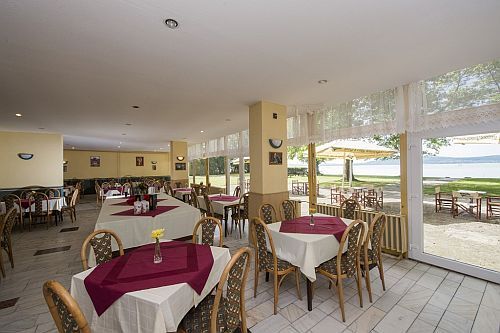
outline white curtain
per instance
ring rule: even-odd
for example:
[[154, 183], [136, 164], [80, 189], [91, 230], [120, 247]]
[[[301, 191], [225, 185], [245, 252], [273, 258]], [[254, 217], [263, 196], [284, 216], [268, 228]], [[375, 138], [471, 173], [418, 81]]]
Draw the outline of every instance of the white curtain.
[[231, 158], [248, 156], [249, 152], [249, 137], [248, 130], [246, 130], [204, 142], [192, 145], [188, 147], [188, 160], [191, 161], [196, 159], [223, 156], [227, 156]]

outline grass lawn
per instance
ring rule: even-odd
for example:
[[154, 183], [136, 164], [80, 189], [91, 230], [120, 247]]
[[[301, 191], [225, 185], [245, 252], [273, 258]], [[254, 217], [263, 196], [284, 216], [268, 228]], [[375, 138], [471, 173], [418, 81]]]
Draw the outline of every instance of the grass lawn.
[[[456, 180], [452, 181], [439, 185], [442, 192], [446, 192], [450, 193], [456, 190], [471, 190], [482, 191], [486, 192], [486, 196], [495, 195], [500, 195], [500, 179], [496, 178], [463, 178]], [[433, 195], [435, 186], [433, 185], [424, 185], [424, 194]]]

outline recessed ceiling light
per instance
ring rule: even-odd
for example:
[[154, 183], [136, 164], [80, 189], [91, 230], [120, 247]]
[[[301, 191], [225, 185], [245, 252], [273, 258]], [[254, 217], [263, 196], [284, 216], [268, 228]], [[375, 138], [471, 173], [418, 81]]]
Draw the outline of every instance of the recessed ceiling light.
[[120, 148], [119, 144], [117, 147], [118, 148]]
[[46, 129], [44, 127], [39, 127], [38, 129], [42, 130]]
[[202, 131], [201, 129], [200, 133], [204, 133], [203, 129]]
[[164, 149], [160, 147], [159, 149], [161, 150]]
[[324, 79], [320, 80], [317, 82], [320, 84], [324, 84], [328, 83], [328, 80]]
[[125, 136], [126, 136], [126, 133], [123, 133], [120, 135]]
[[119, 142], [120, 146], [122, 143], [123, 142]]
[[135, 105], [134, 105], [131, 107], [137, 109], [140, 108], [139, 106]]
[[177, 29], [179, 25], [177, 21], [174, 19], [173, 19], [170, 18], [165, 20], [165, 24], [171, 29]]
[[75, 149], [74, 145], [71, 149], [75, 150], [73, 149]]
[[225, 119], [226, 122], [230, 122], [232, 120], [228, 118]]
[[132, 123], [125, 123], [126, 126], [132, 126]]
[[15, 116], [18, 117], [22, 117], [22, 114], [18, 113], [16, 113]]

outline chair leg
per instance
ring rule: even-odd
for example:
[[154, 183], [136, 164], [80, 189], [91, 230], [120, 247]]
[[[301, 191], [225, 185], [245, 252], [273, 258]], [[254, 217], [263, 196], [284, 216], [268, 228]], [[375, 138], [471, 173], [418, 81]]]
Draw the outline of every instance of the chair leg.
[[370, 304], [371, 303], [373, 302], [372, 296], [371, 283], [369, 274], [370, 268], [368, 262], [368, 261], [365, 256], [364, 270], [365, 280], [366, 287], [368, 292]]
[[339, 296], [339, 301], [341, 312], [343, 322], [347, 321], [345, 319], [344, 298], [344, 294], [343, 291], [342, 278], [338, 277], [337, 278], [337, 288]]
[[277, 307], [279, 299], [278, 286], [278, 275], [276, 271], [274, 271], [273, 274], [273, 281], [274, 287], [273, 285], [274, 293], [274, 315], [278, 314], [277, 313]]
[[297, 293], [299, 300], [302, 300], [302, 298], [300, 286], [300, 272], [298, 268], [296, 268], [295, 271], [295, 275], [296, 283]]
[[383, 291], [387, 290], [386, 289], [385, 284], [384, 273], [382, 261], [381, 255], [379, 255], [379, 258], [377, 260], [377, 266], [379, 270], [379, 273], [383, 288]]
[[358, 294], [360, 306], [361, 308], [363, 307], [362, 292], [361, 278], [361, 274], [359, 266], [357, 268], [356, 280], [357, 282]]
[[255, 264], [256, 268], [255, 266], [254, 283], [254, 298], [256, 297], [257, 293], [258, 282], [259, 276], [258, 263], [256, 262]]
[[1, 251], [1, 247], [0, 250], [0, 268], [2, 275], [5, 279], [6, 276], [5, 271], [5, 269], [3, 265], [3, 260]]

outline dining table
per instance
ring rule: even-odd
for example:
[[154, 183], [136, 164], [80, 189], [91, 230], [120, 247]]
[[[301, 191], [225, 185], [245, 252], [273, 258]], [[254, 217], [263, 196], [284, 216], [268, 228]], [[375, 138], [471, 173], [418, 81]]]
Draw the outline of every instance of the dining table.
[[[157, 194], [157, 209], [139, 215], [135, 215], [133, 206], [136, 196], [128, 197], [121, 196], [117, 197], [109, 197], [105, 199], [96, 222], [94, 230], [108, 229], [114, 231], [120, 238], [125, 249], [140, 246], [151, 241], [150, 237], [151, 231], [155, 229], [164, 228], [166, 237], [170, 239], [177, 239], [191, 237], [195, 225], [200, 218], [200, 214], [199, 210], [174, 198], [164, 193]], [[112, 251], [118, 250], [117, 245], [112, 241]], [[94, 256], [90, 256], [90, 265]]]
[[185, 242], [162, 240], [160, 244], [162, 259], [160, 263], [153, 264], [154, 244], [144, 245], [112, 260], [74, 275], [71, 281], [71, 294], [79, 305], [93, 332], [111, 333], [116, 332], [135, 332], [139, 333], [162, 332], [176, 332], [181, 321], [193, 306], [197, 306], [216, 287], [225, 268], [231, 257], [229, 249]]
[[[66, 197], [55, 197], [53, 198], [49, 198], [48, 203], [47, 200], [42, 201], [42, 211], [46, 211], [48, 205], [49, 210], [53, 211], [57, 211], [61, 212], [62, 208], [66, 206]], [[19, 206], [16, 202], [15, 206], [18, 213], [21, 209], [23, 213], [29, 213], [30, 209], [29, 199], [21, 199], [21, 208]], [[6, 209], [5, 202], [0, 202], [0, 214], [6, 214]], [[32, 201], [31, 208], [34, 212], [35, 206], [34, 201]]]
[[188, 187], [184, 188], [175, 188], [173, 189], [174, 197], [175, 197], [185, 202], [188, 202], [189, 198], [190, 198], [192, 189]]
[[[240, 197], [220, 194], [212, 194], [208, 196], [211, 202], [214, 212], [219, 215], [223, 216], [225, 224], [225, 237], [227, 237], [228, 231], [228, 226], [229, 210], [236, 207], [240, 206]], [[200, 208], [206, 210], [206, 206], [205, 201], [203, 196], [198, 196], [198, 204]]]
[[[316, 281], [316, 269], [320, 264], [337, 256], [339, 250], [341, 237], [343, 232], [354, 220], [316, 213], [312, 215], [315, 221], [314, 226], [308, 228], [311, 216], [306, 216], [289, 221], [276, 222], [267, 225], [272, 237], [277, 257], [288, 262], [299, 268], [306, 278], [307, 286], [307, 298], [308, 310], [312, 311], [313, 287], [313, 282]], [[286, 224], [289, 222], [301, 226], [294, 228], [282, 228], [282, 224]], [[366, 238], [368, 231], [368, 224], [364, 222], [365, 224], [365, 232], [362, 238]], [[337, 224], [331, 231], [324, 225]], [[347, 242], [344, 243], [343, 253], [347, 250]], [[345, 225], [340, 230], [337, 226], [342, 226], [342, 221]]]

